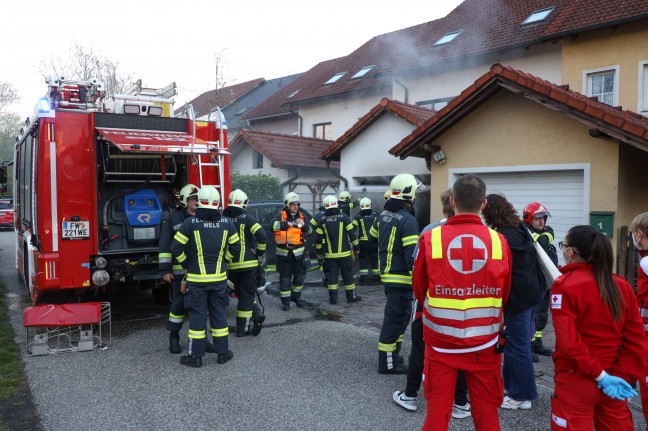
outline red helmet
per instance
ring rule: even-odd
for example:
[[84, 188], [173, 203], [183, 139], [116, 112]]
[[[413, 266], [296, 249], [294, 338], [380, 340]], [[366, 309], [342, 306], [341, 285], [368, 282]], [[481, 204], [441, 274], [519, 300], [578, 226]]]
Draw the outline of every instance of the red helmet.
[[550, 214], [546, 207], [538, 202], [532, 202], [525, 207], [523, 211], [523, 219], [526, 224], [531, 225], [533, 217], [541, 216], [546, 217], [550, 216]]

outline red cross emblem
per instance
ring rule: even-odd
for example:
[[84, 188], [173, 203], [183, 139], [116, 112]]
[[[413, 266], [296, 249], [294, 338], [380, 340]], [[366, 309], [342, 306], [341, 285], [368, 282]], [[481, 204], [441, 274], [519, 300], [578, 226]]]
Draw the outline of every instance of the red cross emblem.
[[481, 269], [486, 263], [488, 256], [488, 252], [485, 244], [479, 237], [469, 234], [465, 234], [456, 237], [451, 241], [448, 247], [448, 260], [451, 266], [456, 270], [464, 274], [468, 274], [473, 273]]

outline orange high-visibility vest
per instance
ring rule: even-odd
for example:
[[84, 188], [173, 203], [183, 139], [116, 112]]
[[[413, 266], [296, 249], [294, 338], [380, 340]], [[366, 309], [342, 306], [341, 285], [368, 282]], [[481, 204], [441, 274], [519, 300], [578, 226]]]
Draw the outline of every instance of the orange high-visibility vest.
[[[289, 245], [294, 246], [303, 244], [303, 234], [301, 228], [294, 227], [290, 227], [284, 230], [275, 231], [275, 243], [278, 245]], [[281, 218], [281, 222], [285, 222], [287, 218], [287, 211], [283, 210]], [[305, 224], [305, 220], [301, 212], [298, 212], [299, 217]]]

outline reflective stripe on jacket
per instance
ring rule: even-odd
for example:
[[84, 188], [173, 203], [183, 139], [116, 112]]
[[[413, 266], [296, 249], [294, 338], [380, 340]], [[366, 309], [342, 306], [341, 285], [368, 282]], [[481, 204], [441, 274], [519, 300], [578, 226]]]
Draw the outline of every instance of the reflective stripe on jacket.
[[[295, 257], [299, 257], [303, 255], [305, 250], [303, 235], [310, 235], [313, 231], [312, 227], [306, 220], [301, 210], [293, 216], [288, 214], [288, 210], [282, 210], [280, 215], [273, 223], [273, 230], [275, 233], [276, 253], [277, 257], [286, 258], [291, 250]], [[304, 224], [302, 228], [290, 227], [286, 224], [289, 222], [294, 223], [297, 219], [301, 219]]]
[[316, 231], [317, 234], [315, 242], [319, 254], [324, 247], [324, 252], [325, 258], [337, 258], [350, 257], [352, 253], [352, 247], [357, 248], [359, 243], [356, 237], [352, 221], [346, 214], [339, 212], [336, 214], [328, 214], [321, 218]]
[[229, 265], [229, 269], [233, 271], [249, 269], [258, 267], [258, 255], [262, 255], [266, 248], [267, 236], [264, 230], [254, 217], [246, 213], [243, 213], [231, 218], [237, 228], [241, 244], [239, 253], [233, 256], [231, 263]]
[[186, 208], [179, 207], [171, 213], [169, 218], [162, 221], [160, 231], [158, 263], [159, 269], [162, 275], [170, 273], [177, 275], [182, 275], [186, 272], [173, 256], [171, 252], [171, 245], [175, 234], [182, 224], [184, 220], [193, 216], [187, 212]]

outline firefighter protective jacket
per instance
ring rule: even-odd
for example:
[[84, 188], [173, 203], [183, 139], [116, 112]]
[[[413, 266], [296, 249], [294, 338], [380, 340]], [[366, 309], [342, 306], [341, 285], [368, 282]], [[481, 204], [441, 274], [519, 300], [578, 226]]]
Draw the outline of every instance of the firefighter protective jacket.
[[640, 313], [643, 320], [645, 330], [648, 331], [648, 255], [648, 251], [640, 251], [639, 253], [641, 257], [640, 263], [638, 267], [637, 280], [637, 299], [640, 309]]
[[378, 216], [375, 224], [370, 230], [370, 235], [378, 240], [379, 262], [382, 282], [396, 287], [411, 288], [412, 280], [412, 269], [414, 261], [413, 253], [418, 239], [418, 225], [406, 203], [391, 198], [386, 204], [384, 209]]
[[510, 250], [504, 237], [483, 224], [479, 216], [470, 214], [461, 214], [449, 218], [446, 223], [422, 234], [418, 243], [419, 248], [414, 267], [413, 288], [416, 299], [423, 305], [424, 336], [426, 344], [438, 351], [453, 353], [459, 353], [482, 350], [496, 344], [503, 319], [503, 308], [510, 292], [512, 262]]
[[[284, 209], [277, 218], [273, 221], [273, 230], [275, 234], [276, 254], [278, 258], [284, 258], [288, 257], [289, 252], [292, 251], [295, 257], [301, 257], [304, 253], [305, 249], [304, 244], [304, 235], [310, 235], [313, 231], [312, 227], [307, 221], [300, 209], [294, 216], [289, 210]], [[295, 223], [297, 219], [301, 219], [303, 223], [302, 228], [292, 227], [288, 227], [288, 222]]]
[[325, 209], [323, 206], [319, 208], [317, 213], [311, 218], [310, 222], [312, 226], [312, 227], [314, 231], [317, 227], [321, 219], [325, 214]]
[[365, 243], [371, 240], [374, 240], [374, 238], [370, 236], [370, 229], [374, 226], [376, 219], [376, 214], [370, 210], [361, 210], [354, 218], [353, 223], [354, 227], [358, 229], [358, 238], [361, 243]]
[[187, 270], [186, 281], [197, 283], [212, 283], [227, 280], [227, 262], [240, 253], [240, 241], [235, 225], [230, 219], [219, 214], [210, 220], [204, 220], [198, 217], [202, 215], [198, 212], [196, 217], [186, 219], [175, 235], [171, 248], [173, 254], [181, 265]]
[[556, 337], [556, 349], [553, 357], [556, 371], [571, 371], [595, 380], [603, 371], [631, 382], [644, 377], [648, 345], [634, 293], [627, 281], [622, 277], [612, 274], [622, 296], [620, 321], [614, 321], [610, 310], [600, 297], [592, 266], [585, 263], [573, 263], [560, 267], [562, 275], [557, 278], [552, 288], [551, 303], [551, 310]]
[[228, 217], [233, 221], [238, 233], [240, 241], [240, 252], [236, 255], [234, 255], [228, 267], [230, 271], [248, 270], [258, 267], [258, 257], [265, 253], [267, 240], [267, 236], [265, 231], [252, 215], [248, 214], [245, 210], [235, 207], [229, 207], [224, 210], [224, 215]]
[[171, 245], [175, 234], [182, 224], [185, 219], [193, 216], [184, 207], [178, 207], [173, 211], [168, 219], [163, 220], [160, 230], [159, 253], [158, 257], [159, 269], [162, 275], [170, 273], [177, 275], [183, 275], [186, 271], [174, 257], [171, 252]]
[[356, 200], [352, 202], [348, 202], [338, 201], [338, 207], [341, 211], [344, 215], [345, 214], [350, 217], [351, 211], [360, 204], [359, 203], [359, 202], [360, 201]]
[[354, 249], [358, 249], [359, 243], [355, 233], [353, 224], [351, 220], [347, 215], [342, 213], [338, 208], [327, 210], [325, 215], [321, 219], [316, 230], [316, 248], [319, 255], [323, 250], [325, 259], [350, 257]]

